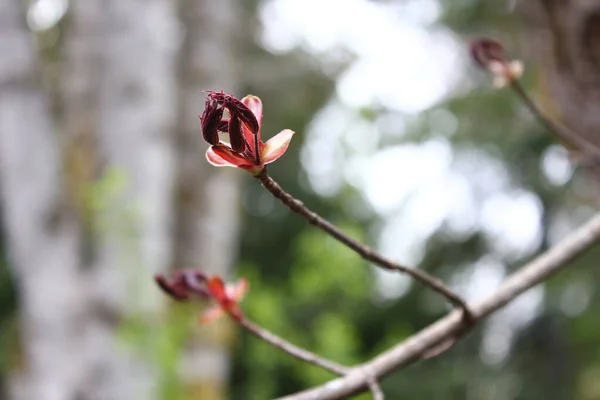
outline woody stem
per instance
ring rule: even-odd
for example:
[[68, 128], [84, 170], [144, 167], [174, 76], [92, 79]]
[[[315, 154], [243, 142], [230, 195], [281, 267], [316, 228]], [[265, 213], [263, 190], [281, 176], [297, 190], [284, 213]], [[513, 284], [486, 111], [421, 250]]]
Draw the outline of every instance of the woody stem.
[[305, 362], [312, 364], [329, 371], [339, 376], [345, 376], [351, 369], [347, 367], [330, 360], [321, 357], [307, 350], [301, 348], [274, 334], [244, 318], [236, 319], [241, 326], [260, 339], [265, 341], [277, 348]]
[[450, 302], [456, 306], [462, 308], [465, 321], [470, 321], [471, 317], [471, 313], [468, 308], [465, 301], [438, 279], [421, 270], [401, 265], [384, 257], [380, 254], [369, 247], [351, 238], [337, 227], [305, 206], [302, 202], [283, 190], [280, 185], [267, 175], [266, 166], [256, 178], [260, 180], [262, 186], [291, 210], [306, 219], [309, 224], [317, 227], [338, 241], [354, 251], [364, 259], [373, 263], [383, 269], [400, 272], [406, 274], [444, 296]]

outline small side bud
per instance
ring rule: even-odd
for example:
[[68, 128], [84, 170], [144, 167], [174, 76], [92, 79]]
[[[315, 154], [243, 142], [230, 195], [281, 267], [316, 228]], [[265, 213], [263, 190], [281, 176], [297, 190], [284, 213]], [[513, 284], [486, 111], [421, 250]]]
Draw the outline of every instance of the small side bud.
[[522, 62], [518, 60], [513, 60], [507, 64], [501, 65], [497, 72], [494, 72], [494, 86], [497, 88], [501, 88], [520, 78], [523, 73], [524, 67]]
[[486, 38], [481, 38], [471, 42], [470, 47], [470, 52], [473, 59], [483, 68], [490, 69], [492, 63], [495, 62], [503, 63], [507, 62], [505, 54], [505, 50], [501, 43], [495, 40]]
[[522, 76], [524, 67], [521, 61], [517, 60], [509, 61], [506, 56], [504, 47], [501, 43], [495, 40], [486, 38], [481, 38], [470, 43], [470, 52], [472, 57], [477, 64], [491, 72], [494, 76], [494, 86], [500, 88], [517, 80]]

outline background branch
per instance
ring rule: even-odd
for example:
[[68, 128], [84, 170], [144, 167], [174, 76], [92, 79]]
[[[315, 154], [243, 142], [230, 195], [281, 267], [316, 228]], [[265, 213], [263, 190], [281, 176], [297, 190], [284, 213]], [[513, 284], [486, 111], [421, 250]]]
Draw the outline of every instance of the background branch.
[[[327, 400], [340, 399], [359, 392], [369, 390], [369, 377], [381, 378], [422, 358], [431, 348], [463, 335], [468, 329], [462, 321], [460, 312], [455, 311], [380, 355], [371, 361], [358, 366], [344, 377], [333, 380], [323, 385], [295, 394], [280, 398], [279, 400]], [[600, 213], [549, 250], [532, 261], [513, 274], [493, 293], [481, 301], [469, 305], [475, 323], [498, 310], [524, 292], [548, 278], [552, 274], [561, 269], [566, 267], [568, 263], [600, 239]]]
[[535, 103], [518, 80], [511, 81], [510, 87], [513, 91], [530, 111], [542, 126], [562, 140], [574, 150], [579, 153], [578, 156], [583, 159], [584, 163], [598, 164], [600, 161], [600, 149], [597, 145], [590, 141], [584, 136], [576, 133], [566, 126], [557, 122], [550, 120], [540, 109]]

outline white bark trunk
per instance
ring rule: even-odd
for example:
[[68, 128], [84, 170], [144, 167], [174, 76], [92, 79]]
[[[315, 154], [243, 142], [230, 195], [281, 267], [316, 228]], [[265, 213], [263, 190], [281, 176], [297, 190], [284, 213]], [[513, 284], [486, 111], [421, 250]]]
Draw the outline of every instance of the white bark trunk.
[[172, 2], [165, 0], [89, 0], [72, 3], [72, 27], [67, 43], [67, 67], [64, 79], [66, 95], [66, 127], [70, 136], [76, 138], [92, 134], [97, 159], [102, 163], [102, 172], [113, 171], [126, 182], [122, 190], [100, 192], [107, 201], [97, 211], [93, 221], [97, 241], [89, 275], [90, 313], [86, 334], [86, 355], [91, 375], [85, 392], [88, 399], [156, 398], [158, 393], [155, 366], [151, 364], [152, 350], [123, 346], [117, 332], [132, 314], [148, 323], [158, 316], [164, 298], [153, 284], [152, 275], [169, 267], [171, 253], [170, 229], [172, 212], [173, 153], [172, 134], [176, 109], [175, 100], [175, 60], [178, 30]]
[[[197, 116], [203, 105], [202, 89], [216, 87], [234, 91], [237, 85], [234, 57], [235, 7], [233, 1], [184, 1], [183, 24], [188, 34], [179, 60], [182, 71], [179, 87], [175, 79], [175, 61], [181, 35], [170, 0], [93, 0], [72, 2], [62, 85], [64, 92], [63, 147], [57, 139], [43, 92], [36, 83], [36, 56], [17, 0], [0, 1], [0, 51], [0, 184], [12, 262], [19, 280], [27, 365], [14, 399], [39, 400], [156, 398], [155, 367], [136, 350], [121, 345], [117, 330], [132, 312], [148, 322], [160, 312], [164, 297], [154, 286], [151, 277], [155, 271], [165, 271], [174, 259], [177, 266], [195, 266], [226, 276], [230, 275], [238, 227], [239, 171], [207, 169]], [[223, 398], [229, 369], [228, 343], [202, 335], [201, 342], [193, 340], [182, 364], [187, 383], [194, 387], [206, 383]], [[99, 177], [111, 167], [126, 178], [127, 185], [121, 193], [100, 193], [110, 200], [95, 210], [90, 221], [86, 193], [90, 179]], [[171, 133], [177, 130], [180, 156], [175, 166]], [[182, 188], [191, 191], [190, 202], [181, 200]], [[173, 243], [170, 228], [174, 223], [177, 231]], [[176, 200], [173, 205], [173, 183], [177, 183]], [[177, 222], [171, 220], [178, 207]]]
[[39, 72], [33, 42], [26, 28], [19, 0], [7, 0], [0, 2], [0, 54], [0, 182], [9, 248], [9, 255], [19, 287], [22, 334], [25, 345], [25, 370], [23, 376], [16, 378], [13, 395], [14, 399], [61, 400], [75, 397], [81, 382], [80, 357], [81, 344], [78, 330], [81, 324], [83, 314], [78, 269], [79, 232], [78, 223], [62, 199], [61, 158], [46, 100], [38, 81]]
[[[207, 146], [202, 140], [198, 118], [204, 104], [204, 89], [222, 89], [235, 93], [239, 86], [239, 71], [235, 67], [237, 63], [235, 47], [239, 40], [239, 12], [236, 3], [229, 0], [183, 0], [181, 4], [180, 15], [186, 34], [180, 54], [179, 95], [180, 109], [178, 137], [177, 228], [175, 238], [175, 266], [200, 268], [214, 274], [230, 277], [236, 255], [235, 250], [239, 228], [240, 182], [243, 172], [233, 170], [212, 168], [203, 157]], [[194, 397], [209, 400], [227, 399], [226, 389], [230, 366], [230, 344], [221, 337], [210, 336], [210, 331], [203, 329], [191, 338], [182, 359], [182, 374], [184, 382], [194, 392]]]

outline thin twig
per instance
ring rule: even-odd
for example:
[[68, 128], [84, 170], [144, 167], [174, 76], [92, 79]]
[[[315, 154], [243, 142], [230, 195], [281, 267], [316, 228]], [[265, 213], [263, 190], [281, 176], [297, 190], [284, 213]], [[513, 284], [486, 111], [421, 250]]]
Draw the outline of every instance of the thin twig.
[[368, 380], [368, 385], [371, 392], [373, 396], [373, 400], [384, 400], [384, 394], [380, 386], [375, 378], [372, 378]]
[[511, 88], [535, 117], [540, 124], [549, 131], [554, 134], [568, 144], [582, 155], [585, 161], [591, 161], [596, 164], [600, 161], [600, 148], [595, 144], [588, 140], [583, 136], [578, 134], [566, 126], [550, 119], [544, 114], [531, 98], [518, 80], [513, 80], [510, 84]]
[[363, 258], [374, 263], [384, 269], [401, 272], [410, 276], [444, 296], [454, 305], [463, 309], [465, 318], [468, 322], [470, 318], [470, 312], [464, 300], [441, 282], [441, 281], [421, 270], [400, 265], [384, 257], [369, 247], [351, 238], [334, 225], [322, 217], [307, 208], [302, 202], [283, 190], [280, 185], [269, 176], [265, 168], [257, 177], [260, 181], [263, 187], [271, 193], [292, 211], [300, 215], [306, 219], [308, 223], [319, 228], [331, 236], [357, 253]]
[[[355, 367], [345, 376], [331, 381], [323, 385], [295, 394], [280, 398], [279, 400], [331, 400], [340, 399], [369, 389], [369, 380], [373, 377], [380, 379], [403, 367], [422, 359], [428, 350], [452, 338], [458, 338], [468, 330], [462, 320], [460, 313], [455, 311], [368, 362]], [[496, 291], [481, 301], [470, 305], [474, 323], [488, 316], [516, 298], [525, 291], [542, 282], [554, 273], [566, 267], [570, 261], [600, 241], [600, 213], [549, 250], [538, 257], [507, 278]]]
[[339, 376], [345, 376], [350, 370], [350, 368], [321, 357], [307, 350], [301, 348], [270, 332], [265, 329], [244, 318], [238, 321], [238, 323], [252, 334], [260, 339], [265, 341], [277, 348], [299, 359], [329, 371]]

